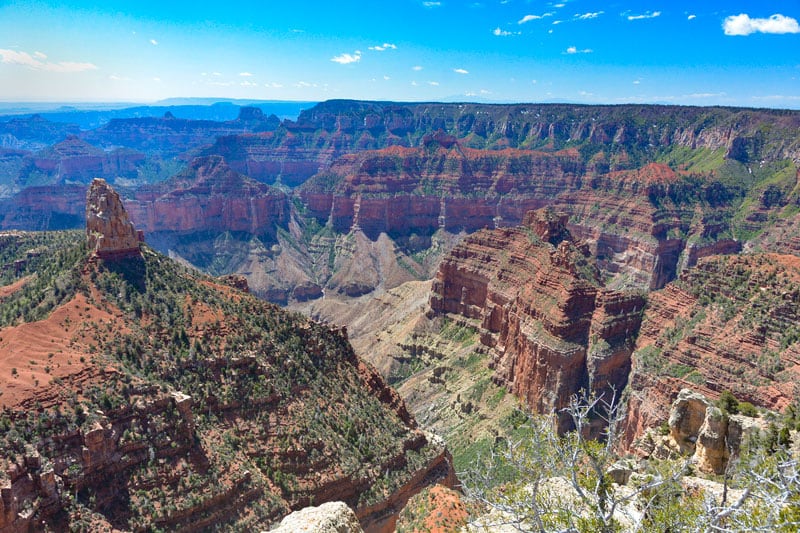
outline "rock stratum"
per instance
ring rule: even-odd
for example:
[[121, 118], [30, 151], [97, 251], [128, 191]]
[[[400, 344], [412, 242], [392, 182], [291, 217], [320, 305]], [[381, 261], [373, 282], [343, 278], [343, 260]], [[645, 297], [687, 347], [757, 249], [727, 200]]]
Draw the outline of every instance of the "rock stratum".
[[[142, 228], [161, 226], [164, 232], [150, 241], [160, 251], [177, 255], [215, 274], [243, 273], [258, 295], [283, 304], [321, 296], [326, 289], [356, 296], [411, 280], [430, 277], [457, 234], [521, 224], [525, 212], [548, 205], [569, 215], [570, 232], [589, 244], [609, 287], [658, 289], [708, 254], [735, 253], [772, 226], [781, 226], [780, 246], [790, 246], [799, 238], [795, 216], [800, 114], [792, 111], [646, 106], [423, 104], [329, 101], [301, 113], [297, 120], [278, 121], [244, 108], [238, 120], [216, 123], [164, 117], [115, 121], [69, 142], [82, 144], [87, 159], [118, 148], [148, 154], [146, 163], [134, 163], [137, 177], [128, 179], [122, 165], [116, 170], [87, 166], [84, 170], [108, 174], [107, 181], [131, 187], [123, 194], [131, 203], [135, 222]], [[171, 216], [186, 212], [186, 181], [213, 158], [222, 158], [229, 169], [263, 183], [280, 185], [282, 193], [250, 210], [250, 223], [195, 207], [192, 212], [209, 217], [206, 222]], [[67, 185], [48, 186], [52, 189], [23, 190], [0, 205], [3, 228], [52, 229], [79, 224], [81, 212], [58, 198], [73, 193]], [[224, 187], [198, 188], [191, 194], [198, 206], [216, 202]], [[0, 161], [13, 177], [26, 158], [10, 149]], [[368, 257], [369, 272], [364, 275], [349, 266], [355, 256]], [[17, 191], [33, 182], [14, 178], [7, 191]], [[180, 170], [181, 178], [163, 181], [164, 172]], [[265, 192], [250, 184], [250, 193], [260, 198]], [[181, 153], [167, 155], [166, 144]]]
[[0, 532], [40, 529], [192, 530], [215, 527], [259, 529], [306, 505], [341, 500], [354, 509], [365, 531], [390, 531], [405, 501], [431, 482], [455, 482], [450, 457], [442, 441], [418, 429], [401, 400], [373, 368], [355, 356], [343, 330], [324, 327], [175, 263], [142, 245], [140, 253], [127, 254], [135, 234], [116, 193], [101, 181], [95, 181], [88, 196], [89, 238], [73, 233], [3, 234], [2, 260], [15, 267], [1, 271], [3, 286], [0, 302], [0, 458]]
[[800, 259], [794, 255], [760, 253], [749, 255], [708, 257], [661, 290], [651, 293], [634, 351], [626, 425], [629, 440], [641, 436], [647, 427], [653, 427], [665, 421], [667, 409], [682, 388], [691, 388], [715, 399], [724, 391], [730, 391], [738, 398], [769, 409], [781, 411], [797, 398], [796, 384], [800, 373]]
[[[557, 411], [568, 405], [570, 398], [584, 390], [593, 392], [611, 402], [616, 390], [617, 397], [627, 383], [631, 354], [644, 306], [644, 298], [638, 294], [620, 292], [603, 288], [586, 246], [573, 240], [566, 227], [566, 216], [544, 209], [527, 214], [523, 227], [480, 231], [464, 239], [441, 264], [432, 288], [430, 306], [433, 313], [449, 313], [476, 320], [481, 330], [481, 343], [491, 349], [495, 379], [504, 384], [536, 413]], [[559, 423], [559, 430], [570, 429], [565, 417]]]

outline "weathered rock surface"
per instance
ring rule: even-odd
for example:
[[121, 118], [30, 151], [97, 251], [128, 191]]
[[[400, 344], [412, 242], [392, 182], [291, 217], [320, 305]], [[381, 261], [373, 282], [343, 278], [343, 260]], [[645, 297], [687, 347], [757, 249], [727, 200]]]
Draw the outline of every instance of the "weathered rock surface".
[[723, 473], [731, 456], [738, 454], [744, 438], [747, 434], [759, 431], [759, 424], [756, 420], [740, 415], [728, 415], [712, 404], [704, 395], [690, 389], [682, 389], [671, 407], [668, 420], [671, 442], [665, 446], [676, 448], [680, 454], [689, 456], [702, 472], [719, 474]]
[[329, 502], [316, 507], [308, 507], [292, 513], [284, 518], [278, 527], [269, 530], [273, 533], [364, 533], [354, 512], [344, 502]]
[[95, 179], [87, 192], [86, 199], [86, 232], [89, 249], [97, 256], [104, 259], [122, 259], [140, 254], [139, 243], [143, 241], [143, 234], [138, 232], [129, 218], [118, 193], [102, 179]]
[[[441, 264], [432, 288], [430, 304], [433, 313], [453, 313], [478, 321], [482, 331], [481, 342], [492, 349], [496, 379], [505, 384], [535, 412], [551, 412], [566, 407], [571, 396], [586, 388], [611, 401], [612, 389], [618, 392], [627, 384], [632, 344], [638, 329], [644, 302], [641, 296], [602, 289], [585, 247], [571, 240], [565, 226], [566, 218], [544, 210], [526, 216], [527, 226], [481, 231], [465, 238]], [[568, 429], [568, 420], [564, 416], [560, 429]], [[568, 238], [555, 244], [542, 238], [557, 239]]]

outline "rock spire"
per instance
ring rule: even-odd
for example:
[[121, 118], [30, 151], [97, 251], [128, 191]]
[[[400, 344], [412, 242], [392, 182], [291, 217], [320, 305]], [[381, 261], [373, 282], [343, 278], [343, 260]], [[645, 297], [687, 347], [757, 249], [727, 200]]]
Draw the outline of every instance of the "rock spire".
[[144, 241], [142, 231], [137, 231], [129, 218], [118, 193], [102, 179], [95, 178], [88, 189], [86, 200], [86, 224], [87, 240], [89, 247], [97, 257], [105, 259], [118, 259], [140, 255], [139, 243]]

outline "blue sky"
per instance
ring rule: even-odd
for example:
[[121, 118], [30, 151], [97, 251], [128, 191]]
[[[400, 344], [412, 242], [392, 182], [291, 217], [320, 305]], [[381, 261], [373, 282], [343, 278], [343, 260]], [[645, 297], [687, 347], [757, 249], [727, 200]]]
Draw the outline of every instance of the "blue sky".
[[295, 100], [342, 98], [412, 101], [450, 100], [511, 102], [658, 103], [800, 108], [800, 0], [746, 2], [669, 0], [600, 2], [589, 0], [514, 0], [442, 1], [398, 0], [392, 2], [231, 0], [210, 3], [161, 0], [78, 2], [0, 1], [0, 101], [113, 101], [146, 102], [171, 97], [211, 97]]

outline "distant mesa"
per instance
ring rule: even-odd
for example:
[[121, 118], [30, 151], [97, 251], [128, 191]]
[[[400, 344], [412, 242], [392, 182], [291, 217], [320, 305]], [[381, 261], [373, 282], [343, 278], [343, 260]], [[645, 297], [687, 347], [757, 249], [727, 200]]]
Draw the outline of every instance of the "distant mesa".
[[140, 255], [139, 243], [144, 241], [142, 232], [136, 230], [129, 218], [118, 193], [102, 179], [95, 178], [86, 195], [86, 229], [88, 246], [95, 256], [104, 259], [119, 259]]

